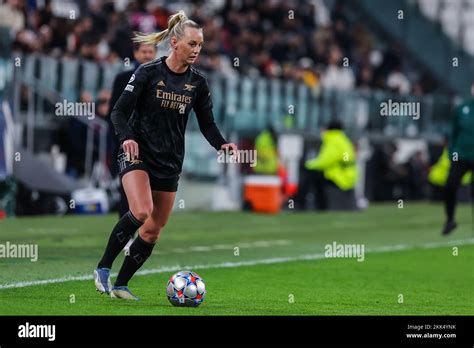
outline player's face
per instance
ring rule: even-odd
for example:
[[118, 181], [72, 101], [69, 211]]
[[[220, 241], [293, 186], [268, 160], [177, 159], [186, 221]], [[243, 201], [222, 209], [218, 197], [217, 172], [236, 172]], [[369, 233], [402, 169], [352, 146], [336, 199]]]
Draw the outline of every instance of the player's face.
[[153, 45], [141, 44], [138, 49], [134, 52], [134, 57], [136, 61], [140, 64], [146, 63], [154, 59], [156, 54], [156, 50], [154, 46]]
[[198, 57], [202, 48], [203, 42], [203, 34], [201, 29], [186, 27], [183, 36], [177, 43], [177, 47], [176, 52], [178, 59], [186, 65], [194, 64]]

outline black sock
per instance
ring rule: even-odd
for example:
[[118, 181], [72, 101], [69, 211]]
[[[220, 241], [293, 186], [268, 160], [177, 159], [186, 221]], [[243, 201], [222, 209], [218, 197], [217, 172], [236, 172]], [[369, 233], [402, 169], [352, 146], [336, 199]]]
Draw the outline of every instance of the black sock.
[[111, 234], [103, 256], [98, 265], [98, 268], [111, 268], [113, 262], [135, 232], [143, 223], [134, 217], [132, 213], [129, 210], [119, 221], [115, 226]]
[[129, 255], [125, 257], [123, 264], [116, 279], [115, 286], [127, 286], [128, 282], [136, 272], [141, 267], [151, 254], [155, 244], [152, 244], [145, 241], [138, 235], [135, 240], [131, 245], [129, 251]]

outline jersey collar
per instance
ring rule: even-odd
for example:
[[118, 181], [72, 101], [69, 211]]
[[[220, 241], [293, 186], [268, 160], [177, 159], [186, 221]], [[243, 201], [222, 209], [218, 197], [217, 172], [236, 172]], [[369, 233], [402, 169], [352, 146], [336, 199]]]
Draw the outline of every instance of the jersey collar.
[[186, 70], [187, 71], [185, 71], [181, 73], [177, 73], [171, 70], [166, 63], [167, 56], [163, 56], [161, 59], [164, 66], [168, 71], [169, 73], [173, 75], [180, 76], [187, 74], [190, 68], [189, 66]]

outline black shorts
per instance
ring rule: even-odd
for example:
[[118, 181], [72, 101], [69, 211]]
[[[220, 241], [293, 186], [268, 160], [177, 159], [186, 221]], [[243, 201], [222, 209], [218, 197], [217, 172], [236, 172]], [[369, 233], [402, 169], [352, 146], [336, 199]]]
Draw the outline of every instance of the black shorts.
[[125, 174], [131, 171], [136, 170], [142, 170], [148, 173], [150, 184], [151, 190], [156, 191], [172, 192], [176, 192], [178, 187], [179, 176], [168, 178], [159, 178], [153, 175], [149, 169], [145, 161], [139, 160], [128, 161], [124, 152], [120, 150], [117, 158], [119, 170], [119, 174], [121, 181]]

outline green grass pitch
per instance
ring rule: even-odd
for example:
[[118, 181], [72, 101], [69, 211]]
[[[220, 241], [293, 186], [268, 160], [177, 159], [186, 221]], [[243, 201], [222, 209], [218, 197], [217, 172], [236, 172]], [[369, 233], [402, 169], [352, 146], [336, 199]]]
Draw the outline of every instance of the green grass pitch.
[[[461, 204], [457, 211], [459, 227], [451, 236], [442, 238], [439, 233], [444, 219], [442, 206], [437, 204], [405, 202], [403, 210], [395, 204], [372, 205], [367, 211], [346, 213], [285, 212], [274, 216], [245, 213], [174, 212], [152, 256], [129, 284], [131, 290], [142, 299], [136, 302], [118, 300], [96, 293], [91, 277], [117, 215], [17, 218], [0, 221], [0, 243], [38, 244], [39, 260], [0, 258], [0, 315], [474, 315], [474, 244], [471, 206]], [[199, 308], [174, 308], [167, 300], [165, 291], [167, 279], [177, 270], [191, 268], [203, 277], [206, 283], [207, 293], [204, 303]], [[364, 244], [366, 251], [364, 260], [360, 263], [354, 258], [324, 258], [325, 244], [337, 243]], [[123, 258], [121, 254], [114, 264], [113, 272], [117, 272]], [[34, 283], [43, 280], [45, 284]]]

